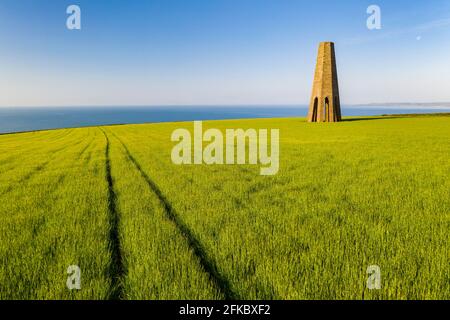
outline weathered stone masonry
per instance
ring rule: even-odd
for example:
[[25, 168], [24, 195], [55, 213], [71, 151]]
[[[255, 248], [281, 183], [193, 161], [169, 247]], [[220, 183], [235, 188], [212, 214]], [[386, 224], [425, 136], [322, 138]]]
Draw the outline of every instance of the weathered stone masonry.
[[307, 118], [308, 122], [336, 122], [341, 121], [341, 114], [339, 92], [335, 53], [334, 47], [334, 43], [330, 42], [320, 42], [317, 60], [312, 93], [309, 110]]

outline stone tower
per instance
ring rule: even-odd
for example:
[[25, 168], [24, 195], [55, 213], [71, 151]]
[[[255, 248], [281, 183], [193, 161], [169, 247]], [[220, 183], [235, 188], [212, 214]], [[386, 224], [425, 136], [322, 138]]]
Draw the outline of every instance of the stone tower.
[[319, 46], [312, 93], [309, 110], [307, 118], [308, 122], [336, 122], [341, 121], [341, 114], [339, 92], [334, 43], [330, 42], [322, 42]]

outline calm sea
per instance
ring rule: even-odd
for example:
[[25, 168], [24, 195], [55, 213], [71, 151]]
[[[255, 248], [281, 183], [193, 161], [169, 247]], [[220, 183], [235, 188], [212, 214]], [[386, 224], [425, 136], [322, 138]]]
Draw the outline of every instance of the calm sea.
[[[125, 124], [155, 122], [231, 119], [252, 118], [297, 117], [306, 117], [308, 106], [258, 106], [205, 106], [149, 107], [122, 107], [35, 107], [31, 108], [20, 107], [10, 108], [6, 107], [0, 108], [0, 133], [5, 133], [49, 129], [113, 124]], [[349, 107], [342, 107], [342, 115], [347, 116], [354, 116], [413, 113], [450, 112], [450, 108], [415, 108], [363, 106], [353, 106]]]

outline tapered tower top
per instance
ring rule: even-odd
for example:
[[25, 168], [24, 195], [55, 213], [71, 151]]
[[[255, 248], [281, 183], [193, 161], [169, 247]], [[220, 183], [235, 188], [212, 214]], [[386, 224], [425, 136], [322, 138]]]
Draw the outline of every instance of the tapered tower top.
[[319, 46], [315, 72], [312, 92], [307, 121], [310, 122], [336, 122], [341, 121], [341, 114], [339, 92], [335, 53], [333, 42], [321, 42]]

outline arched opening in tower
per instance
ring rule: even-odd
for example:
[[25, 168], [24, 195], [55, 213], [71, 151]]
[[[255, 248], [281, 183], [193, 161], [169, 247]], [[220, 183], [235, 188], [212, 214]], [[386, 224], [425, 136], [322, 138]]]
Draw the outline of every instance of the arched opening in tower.
[[336, 103], [336, 113], [337, 121], [341, 121], [342, 120], [341, 115], [341, 107], [340, 103], [339, 96], [337, 96], [335, 97]]
[[334, 96], [333, 107], [333, 118], [335, 122], [339, 121], [340, 120], [339, 117], [339, 113], [338, 115], [339, 109], [338, 104], [338, 100], [337, 96]]
[[312, 122], [317, 122], [318, 105], [318, 100], [317, 96], [314, 100], [313, 110], [312, 117]]
[[322, 121], [328, 122], [329, 120], [329, 99], [330, 98], [326, 97], [324, 103], [324, 120]]

